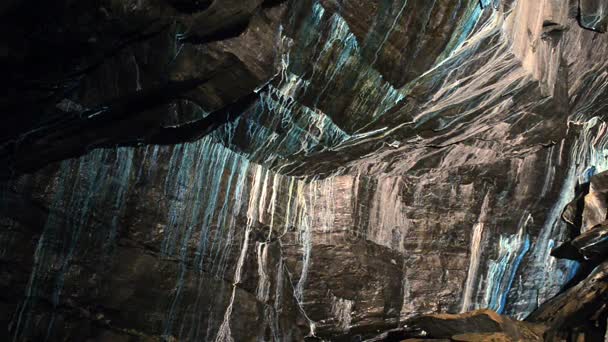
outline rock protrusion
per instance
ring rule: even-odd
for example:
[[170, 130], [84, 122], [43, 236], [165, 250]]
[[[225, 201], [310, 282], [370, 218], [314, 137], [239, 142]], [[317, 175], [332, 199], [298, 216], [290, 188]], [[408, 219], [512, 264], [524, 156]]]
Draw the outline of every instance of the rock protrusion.
[[484, 309], [456, 315], [450, 314], [442, 314], [421, 316], [411, 320], [411, 322], [407, 325], [424, 331], [429, 338], [440, 339], [449, 339], [457, 341], [543, 341], [543, 334], [546, 328], [542, 325], [518, 321], [505, 316], [500, 315], [491, 310]]
[[589, 326], [595, 326], [595, 328], [583, 333], [585, 340], [593, 334], [601, 335], [605, 328], [606, 317], [608, 313], [605, 303], [608, 299], [608, 189], [608, 171], [591, 176], [589, 184], [580, 185], [582, 189], [588, 188], [587, 194], [584, 190], [566, 207], [562, 216], [579, 235], [557, 247], [551, 253], [554, 257], [576, 260], [582, 263], [582, 269], [592, 270], [590, 274], [583, 278], [584, 272], [577, 278], [582, 280], [542, 305], [526, 319], [529, 321], [544, 324], [550, 327], [544, 339], [551, 340], [561, 338], [565, 334], [579, 333]]

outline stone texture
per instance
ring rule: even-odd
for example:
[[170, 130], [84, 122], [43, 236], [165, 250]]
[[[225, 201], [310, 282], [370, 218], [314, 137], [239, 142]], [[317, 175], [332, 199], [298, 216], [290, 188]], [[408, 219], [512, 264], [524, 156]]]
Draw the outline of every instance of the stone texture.
[[[605, 172], [590, 176], [585, 179], [590, 181], [589, 191], [583, 202], [581, 195], [576, 203], [570, 203], [566, 209], [569, 218], [568, 222], [574, 226], [574, 230], [580, 233], [554, 250], [552, 254], [558, 257], [563, 257], [578, 260], [582, 263], [582, 272], [562, 293], [543, 304], [526, 319], [530, 321], [546, 324], [549, 328], [545, 338], [549, 340], [558, 340], [564, 338], [568, 331], [571, 337], [581, 340], [598, 340], [604, 338], [606, 329], [604, 323], [606, 312], [605, 300], [607, 288], [606, 279], [606, 265], [605, 222], [583, 230], [585, 224], [589, 224], [590, 212], [599, 213], [606, 211], [606, 205], [602, 193], [606, 186], [604, 182], [606, 176]], [[577, 210], [572, 210], [572, 206], [577, 206]]]
[[608, 2], [601, 0], [580, 0], [580, 24], [584, 27], [593, 30], [601, 32], [606, 32], [608, 21], [607, 15], [606, 11], [608, 10]]
[[592, 177], [590, 185], [589, 192], [585, 197], [581, 231], [585, 232], [597, 225], [605, 221], [608, 217], [608, 212], [606, 208], [608, 207], [608, 173], [603, 173]]
[[407, 325], [422, 330], [431, 338], [449, 338], [458, 341], [543, 341], [543, 335], [545, 327], [528, 323], [515, 321], [507, 317], [501, 316], [490, 310], [480, 310], [460, 315], [452, 315], [444, 314], [424, 316], [413, 319], [407, 322]]
[[[601, 32], [600, 2], [539, 0], [501, 1], [149, 1], [104, 1], [93, 9], [74, 1], [46, 5], [31, 12], [16, 2], [0, 6], [0, 14], [9, 11], [14, 17], [1, 22], [3, 61], [21, 72], [7, 70], [1, 108], [15, 120], [0, 126], [2, 173], [0, 236], [0, 323], [4, 340], [163, 340], [258, 341], [429, 339], [402, 326], [414, 316], [437, 314], [420, 320], [436, 338], [468, 341], [541, 339], [535, 327], [488, 311], [458, 316], [446, 315], [486, 308], [521, 319], [534, 312], [530, 319], [548, 325], [557, 336], [596, 330], [604, 316], [604, 264], [559, 260], [550, 255], [553, 248], [565, 242], [583, 256], [602, 235], [595, 227], [606, 220], [603, 182], [608, 142], [605, 108], [608, 37]], [[144, 111], [132, 110], [99, 126], [78, 115], [131, 94], [140, 94], [167, 80], [182, 82], [211, 76], [210, 80]], [[183, 127], [225, 108], [239, 113], [203, 138], [172, 145], [139, 145], [159, 130]], [[46, 166], [43, 149], [16, 149], [33, 141], [53, 141], [66, 138], [85, 155]], [[107, 50], [122, 36], [143, 26], [157, 33], [106, 56]], [[99, 60], [100, 65], [73, 84], [57, 81]], [[254, 98], [236, 110], [230, 105], [245, 96]], [[41, 162], [30, 168], [18, 168], [20, 160]], [[48, 54], [65, 48], [63, 40], [75, 47], [64, 54]], [[66, 117], [86, 124], [82, 127], [65, 124]], [[599, 267], [584, 281], [586, 269]]]
[[603, 223], [593, 227], [584, 233], [578, 236], [567, 244], [573, 247], [572, 248], [576, 249], [577, 254], [588, 260], [604, 260], [608, 254], [608, 246], [606, 240], [606, 235], [608, 235], [608, 231], [607, 222], [603, 222]]
[[529, 321], [536, 322], [548, 325], [550, 329], [547, 336], [548, 339], [557, 338], [560, 330], [564, 330], [582, 323], [590, 317], [605, 310], [604, 304], [606, 300], [606, 294], [608, 290], [606, 263], [602, 263], [600, 266], [596, 267], [590, 275], [584, 280], [541, 306], [527, 318]]
[[606, 233], [606, 225], [608, 186], [606, 182], [608, 174], [604, 172], [590, 177], [589, 185], [583, 188], [587, 188], [587, 193], [581, 192], [577, 198], [566, 207], [562, 215], [566, 222], [570, 223], [574, 228], [577, 233], [572, 240], [566, 242], [555, 249], [552, 254], [558, 257], [568, 258], [574, 260], [588, 260], [601, 261], [605, 259], [608, 252], [605, 239]]
[[481, 334], [467, 333], [469, 334], [456, 335], [451, 338], [455, 341], [482, 342], [501, 342], [518, 341], [515, 339], [511, 338], [507, 335], [502, 333], [479, 333]]

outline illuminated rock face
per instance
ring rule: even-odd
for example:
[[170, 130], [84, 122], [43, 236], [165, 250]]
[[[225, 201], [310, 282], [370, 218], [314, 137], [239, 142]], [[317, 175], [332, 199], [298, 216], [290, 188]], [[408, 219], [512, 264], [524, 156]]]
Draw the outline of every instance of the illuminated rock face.
[[[571, 237], [561, 212], [575, 197], [577, 187], [608, 168], [608, 140], [605, 107], [607, 37], [603, 1], [522, 0], [518, 1], [352, 1], [306, 0], [286, 2], [254, 18], [242, 35], [209, 44], [206, 49], [177, 41], [157, 59], [175, 59], [172, 74], [178, 78], [207, 72], [224, 54], [235, 57], [246, 70], [240, 77], [245, 84], [260, 86], [271, 78], [257, 100], [242, 116], [197, 142], [170, 146], [146, 146], [99, 150], [9, 182], [5, 203], [15, 191], [49, 208], [43, 220], [22, 220], [22, 206], [2, 221], [3, 297], [0, 321], [6, 322], [8, 340], [41, 340], [159, 338], [192, 341], [300, 341], [307, 337], [348, 342], [377, 335], [419, 314], [456, 313], [485, 308], [522, 319], [559, 292], [577, 273], [579, 262], [552, 258], [550, 250]], [[205, 88], [198, 99], [210, 106], [225, 102], [230, 92], [242, 92], [237, 81]], [[606, 212], [605, 204], [592, 198], [596, 208], [588, 220]], [[215, 34], [212, 27], [195, 27], [203, 35]], [[183, 119], [175, 106], [169, 106], [177, 122]]]

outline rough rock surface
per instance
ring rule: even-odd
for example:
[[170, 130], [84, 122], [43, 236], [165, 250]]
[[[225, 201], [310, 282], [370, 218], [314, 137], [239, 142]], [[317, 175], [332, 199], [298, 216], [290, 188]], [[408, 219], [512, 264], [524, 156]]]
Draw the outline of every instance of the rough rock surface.
[[[20, 0], [0, 5], [1, 56], [5, 76], [0, 108], [9, 118], [0, 128], [0, 247], [0, 317], [0, 339], [20, 341], [56, 340], [277, 341], [425, 338], [432, 336], [407, 336], [404, 324], [423, 314], [443, 330], [459, 319], [497, 329], [458, 328], [432, 337], [456, 340], [517, 340], [529, 325], [514, 320], [525, 318], [548, 327], [549, 337], [600, 336], [605, 328], [605, 262], [591, 246], [602, 246], [606, 208], [604, 172], [608, 169], [607, 52], [605, 1], [591, 0], [332, 1], [328, 0], [98, 1], [95, 6], [68, 0], [48, 3], [35, 9]], [[551, 251], [564, 242], [567, 247], [570, 260], [553, 258]], [[459, 316], [442, 316], [486, 308], [492, 310]]]
[[589, 192], [584, 198], [584, 207], [583, 211], [581, 232], [586, 232], [605, 221], [608, 217], [608, 173], [605, 172], [595, 176], [590, 181]]
[[580, 0], [580, 22], [582, 26], [587, 28], [601, 32], [606, 32], [607, 27], [608, 23], [608, 3], [604, 0]]
[[543, 335], [546, 328], [541, 325], [536, 325], [529, 323], [516, 321], [507, 317], [501, 316], [490, 310], [478, 310], [466, 314], [454, 315], [443, 314], [424, 316], [409, 321], [407, 325], [421, 330], [425, 332], [427, 337], [434, 338], [444, 338], [461, 341], [543, 341]]

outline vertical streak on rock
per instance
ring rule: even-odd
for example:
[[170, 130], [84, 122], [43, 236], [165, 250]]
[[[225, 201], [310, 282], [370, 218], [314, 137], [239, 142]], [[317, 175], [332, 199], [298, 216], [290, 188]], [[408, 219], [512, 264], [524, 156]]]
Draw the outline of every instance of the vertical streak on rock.
[[295, 178], [291, 178], [289, 183], [289, 187], [287, 195], [287, 201], [286, 212], [284, 220], [285, 222], [284, 233], [286, 233], [290, 228], [290, 223], [292, 222], [290, 219], [290, 215], [292, 210], [293, 202], [292, 204], [292, 199], [294, 198], [293, 194], [295, 182]]
[[[172, 230], [184, 230], [180, 249], [179, 250], [179, 274], [175, 285], [174, 296], [169, 309], [164, 323], [163, 336], [168, 339], [171, 335], [178, 308], [181, 300], [181, 296], [187, 271], [187, 254], [189, 250], [189, 244], [193, 231], [198, 225], [200, 208], [203, 202], [201, 191], [194, 191], [194, 195], [192, 199], [186, 203], [176, 203], [179, 207], [175, 208], [180, 211], [173, 216], [175, 226], [168, 228]], [[178, 172], [186, 176], [177, 178], [185, 180], [189, 183], [183, 184], [176, 184], [176, 186], [183, 186], [187, 189], [198, 189], [205, 179], [206, 171], [205, 167], [207, 163], [204, 163], [206, 140], [201, 143], [196, 143], [195, 147], [203, 147], [194, 149], [196, 158], [188, 155], [182, 155], [182, 161], [195, 158], [192, 168], [199, 169], [199, 171], [194, 178], [189, 177], [191, 169], [190, 164], [182, 165]], [[173, 254], [173, 250], [167, 250], [166, 253]], [[187, 206], [191, 207], [189, 213]], [[186, 193], [184, 189], [184, 197]]]
[[574, 131], [572, 142], [562, 139], [557, 166], [559, 168], [567, 168], [565, 173], [558, 197], [545, 218], [539, 234], [532, 248], [530, 257], [527, 261], [522, 277], [525, 281], [521, 284], [522, 288], [518, 289], [514, 297], [518, 299], [517, 308], [517, 317], [522, 318], [535, 309], [538, 304], [557, 294], [563, 284], [567, 282], [577, 270], [578, 265], [575, 261], [557, 260], [549, 255], [557, 240], [562, 240], [567, 230], [565, 223], [560, 219], [563, 208], [573, 199], [576, 182], [585, 182], [588, 175], [588, 171], [593, 169], [604, 170], [607, 166], [605, 154], [605, 143], [601, 122], [596, 118], [592, 118], [586, 121], [569, 121], [569, 129]]
[[114, 214], [112, 218], [109, 235], [104, 248], [104, 255], [109, 255], [114, 246], [117, 235], [117, 231], [119, 227], [119, 220], [122, 216], [124, 208], [124, 203], [129, 187], [131, 171], [132, 171], [134, 162], [134, 149], [122, 147], [117, 149], [116, 154], [116, 158], [118, 165], [114, 195], [113, 210]]
[[257, 209], [258, 211], [256, 220], [260, 222], [263, 222], [265, 216], [265, 212], [267, 197], [268, 184], [270, 173], [270, 171], [266, 169], [263, 182], [261, 186], [262, 186], [261, 193], [259, 200], [258, 204], [257, 202], [258, 207]]
[[506, 300], [520, 265], [524, 257], [530, 248], [530, 240], [529, 236], [526, 232], [527, 225], [532, 218], [530, 214], [526, 212], [520, 221], [519, 226], [519, 232], [508, 237], [504, 236], [500, 236], [499, 247], [499, 254], [497, 260], [491, 260], [489, 266], [485, 296], [484, 306], [489, 308], [499, 313], [503, 312], [506, 304]]
[[280, 181], [281, 179], [279, 174], [274, 174], [273, 179], [272, 189], [272, 193], [269, 206], [266, 212], [270, 213], [270, 224], [269, 222], [270, 230], [268, 240], [272, 239], [272, 235], [274, 228], [275, 222], [274, 224], [275, 217], [277, 197], [279, 192]]
[[142, 89], [141, 82], [141, 78], [139, 65], [136, 58], [134, 54], [131, 56], [135, 69], [135, 83], [136, 85], [135, 90], [139, 91], [140, 90]]
[[[17, 320], [11, 330], [13, 330], [13, 342], [20, 341], [22, 331], [24, 334], [28, 328], [30, 316], [29, 310], [33, 300], [38, 294], [38, 283], [44, 279], [40, 279], [44, 266], [43, 262], [48, 262], [49, 252], [46, 247], [48, 243], [47, 240], [51, 237], [56, 226], [60, 224], [60, 220], [55, 209], [61, 206], [64, 195], [66, 191], [65, 184], [65, 177], [59, 177], [57, 188], [45, 226], [36, 246], [32, 268], [26, 289], [24, 299], [18, 308]], [[61, 164], [61, 175], [69, 173], [69, 162], [64, 160]]]
[[238, 178], [236, 187], [234, 193], [234, 200], [231, 219], [227, 225], [228, 232], [226, 233], [224, 249], [222, 256], [222, 260], [219, 264], [224, 266], [217, 267], [221, 270], [220, 276], [223, 276], [223, 271], [226, 267], [232, 244], [233, 241], [236, 234], [235, 219], [237, 215], [241, 212], [244, 198], [246, 195], [246, 184], [248, 173], [248, 171], [253, 167], [247, 159], [242, 159], [238, 173]]
[[328, 88], [333, 82], [336, 76], [349, 61], [349, 60], [359, 49], [356, 37], [350, 31], [348, 25], [344, 19], [337, 14], [333, 14], [330, 31], [331, 36], [327, 40], [324, 50], [334, 47], [334, 43], [340, 43], [340, 53], [337, 61], [326, 83], [319, 93], [318, 93], [314, 102], [314, 106], [317, 107], [321, 98], [325, 93]]
[[481, 245], [484, 230], [484, 226], [489, 209], [489, 196], [490, 192], [488, 191], [484, 198], [478, 221], [473, 228], [473, 234], [471, 238], [469, 267], [463, 294], [463, 301], [461, 309], [461, 312], [465, 312], [471, 310], [472, 297], [471, 299], [473, 293], [475, 284], [477, 281], [477, 274], [480, 264], [480, 257], [482, 252]]
[[255, 169], [255, 173], [251, 190], [251, 195], [249, 199], [249, 203], [247, 213], [247, 224], [240, 255], [236, 265], [232, 293], [228, 306], [225, 312], [223, 321], [216, 336], [215, 341], [218, 342], [230, 342], [234, 341], [231, 332], [230, 323], [237, 287], [241, 281], [242, 271], [248, 249], [249, 239], [253, 224], [257, 221], [259, 212], [257, 212], [259, 208], [258, 196], [260, 195], [260, 187], [267, 184], [261, 184], [261, 180], [263, 169], [259, 164]]
[[407, 5], [408, 1], [409, 0], [403, 0], [403, 4], [397, 14], [394, 18], [392, 23], [388, 30], [386, 32], [381, 42], [378, 46], [374, 54], [374, 57], [370, 64], [371, 67], [373, 67], [375, 63], [376, 63], [380, 52], [389, 38], [390, 36], [393, 32], [399, 19], [401, 19], [403, 13]]
[[396, 235], [399, 228], [407, 227], [401, 194], [400, 177], [381, 177], [378, 181], [377, 189], [375, 192], [369, 215], [370, 219], [367, 239], [382, 245], [404, 252], [403, 241], [405, 234], [400, 235]]
[[163, 241], [161, 247], [161, 254], [168, 257], [172, 252], [174, 248], [177, 231], [176, 227], [179, 221], [180, 207], [185, 197], [185, 182], [188, 178], [186, 172], [190, 168], [186, 164], [191, 144], [184, 144], [178, 145], [173, 148], [169, 164], [169, 168], [165, 179], [164, 192], [165, 196], [170, 199], [168, 214], [169, 215], [166, 229], [163, 232]]
[[576, 157], [577, 149], [576, 144], [573, 148], [573, 152], [570, 157], [568, 168], [557, 200], [552, 207], [543, 224], [539, 235], [532, 249], [528, 269], [528, 275], [534, 284], [532, 289], [528, 289], [529, 293], [523, 295], [527, 302], [525, 310], [517, 315], [524, 317], [535, 309], [538, 304], [544, 302], [551, 296], [555, 295], [558, 290], [553, 283], [562, 284], [563, 280], [556, 270], [556, 264], [550, 260], [550, 251], [554, 244], [554, 239], [561, 236], [566, 228], [564, 223], [561, 220], [561, 213], [563, 209], [573, 199], [577, 175]]
[[268, 301], [270, 289], [270, 282], [269, 277], [266, 270], [267, 269], [268, 255], [268, 247], [267, 243], [262, 243], [258, 242], [256, 245], [257, 258], [258, 276], [258, 282], [256, 290], [256, 295], [257, 299], [264, 303]]
[[[270, 247], [268, 242], [256, 242], [257, 265], [258, 277], [258, 283], [256, 287], [256, 298], [263, 304], [264, 308], [263, 319], [264, 323], [260, 328], [260, 335], [257, 340], [265, 340], [265, 331], [268, 327], [272, 335], [272, 341], [280, 341], [280, 331], [279, 327], [278, 316], [272, 305], [270, 294], [271, 286], [273, 281], [270, 277], [270, 269], [268, 261], [268, 250]], [[279, 286], [279, 283], [274, 279], [277, 287]]]
[[547, 194], [553, 184], [553, 179], [555, 175], [555, 166], [553, 165], [553, 161], [555, 146], [551, 146], [550, 151], [547, 155], [546, 168], [547, 172], [545, 176], [545, 181], [544, 179], [543, 187], [541, 191], [540, 198], [544, 198]]
[[296, 194], [297, 198], [297, 203], [301, 209], [298, 214], [299, 218], [299, 240], [302, 246], [302, 268], [300, 276], [295, 289], [294, 295], [299, 304], [302, 305], [304, 300], [304, 287], [306, 283], [308, 271], [310, 266], [310, 261], [312, 250], [312, 226], [310, 221], [313, 216], [312, 209], [309, 213], [309, 208], [307, 204], [305, 182], [298, 182]]
[[[204, 192], [206, 195], [206, 201], [199, 207], [205, 210], [202, 213], [202, 219], [198, 244], [195, 254], [196, 255], [195, 262], [198, 266], [199, 271], [203, 271], [203, 265], [206, 260], [206, 256], [213, 251], [214, 245], [223, 231], [223, 227], [218, 225], [223, 221], [223, 217], [219, 215], [215, 225], [213, 223], [213, 219], [219, 209], [220, 215], [226, 215], [224, 208], [218, 208], [218, 203], [224, 186], [222, 181], [229, 159], [237, 157], [230, 151], [219, 144], [213, 143], [210, 139], [205, 139], [204, 148], [197, 152], [205, 157], [206, 173], [206, 179], [201, 179], [201, 182], [196, 184], [192, 190], [196, 192]], [[211, 239], [212, 229], [216, 229], [216, 238]], [[196, 215], [200, 215], [200, 209], [197, 210]], [[204, 171], [198, 171], [196, 167], [193, 169], [200, 173]], [[224, 196], [230, 196], [229, 192], [224, 194]], [[203, 191], [207, 188], [210, 191]], [[211, 241], [211, 246], [208, 245]]]
[[[76, 255], [82, 251], [80, 247], [83, 238], [91, 239], [103, 246], [101, 260], [106, 261], [113, 249], [118, 227], [119, 220], [123, 211], [130, 180], [133, 163], [133, 149], [122, 148], [117, 151], [98, 149], [79, 159], [62, 162], [53, 200], [42, 235], [39, 239], [34, 258], [34, 263], [26, 289], [25, 298], [19, 309], [13, 331], [14, 340], [21, 340], [31, 330], [29, 309], [36, 304], [33, 298], [48, 296], [53, 307], [47, 326], [46, 340], [52, 339], [57, 311], [72, 262]], [[101, 212], [97, 209], [102, 207], [107, 203], [111, 203], [109, 212]], [[108, 225], [101, 225], [99, 216], [107, 219]], [[114, 172], [110, 172], [109, 162], [114, 164]], [[83, 235], [83, 230], [90, 230], [91, 234]], [[102, 263], [98, 267], [103, 270], [106, 266]]]
[[[210, 257], [212, 261], [212, 270], [214, 267], [216, 276], [220, 276], [221, 269], [219, 260], [222, 256], [222, 241], [226, 244], [229, 242], [226, 236], [229, 233], [224, 231], [228, 230], [229, 232], [233, 219], [236, 213], [230, 213], [231, 206], [231, 202], [236, 196], [240, 196], [242, 194], [232, 192], [235, 181], [235, 175], [238, 174], [237, 178], [242, 178], [245, 172], [239, 172], [242, 170], [239, 167], [242, 160], [238, 156], [234, 155], [232, 157], [233, 161], [229, 168], [230, 171], [228, 179], [226, 182], [224, 194], [224, 199], [217, 221], [217, 227], [218, 231], [210, 249]], [[236, 181], [238, 187], [240, 181]], [[199, 263], [199, 270], [202, 265]]]

